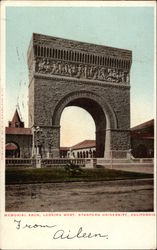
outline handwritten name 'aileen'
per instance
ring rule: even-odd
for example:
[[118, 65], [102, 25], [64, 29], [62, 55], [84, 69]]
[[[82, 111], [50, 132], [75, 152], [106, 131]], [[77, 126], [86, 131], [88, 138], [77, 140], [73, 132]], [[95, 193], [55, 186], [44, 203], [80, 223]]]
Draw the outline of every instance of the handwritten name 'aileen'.
[[97, 238], [101, 238], [108, 239], [108, 234], [97, 233], [85, 232], [83, 229], [83, 227], [79, 227], [77, 231], [76, 229], [76, 232], [71, 232], [69, 229], [67, 232], [61, 228], [59, 229], [57, 229], [57, 225], [38, 224], [29, 224], [25, 223], [24, 225], [21, 221], [22, 220], [14, 220], [14, 223], [16, 223], [16, 228], [17, 230], [26, 229], [35, 229], [39, 228], [48, 229], [53, 229], [55, 228], [54, 232], [52, 234], [52, 239], [56, 240], [59, 239], [63, 240], [64, 239], [72, 240], [73, 239], [86, 239]]

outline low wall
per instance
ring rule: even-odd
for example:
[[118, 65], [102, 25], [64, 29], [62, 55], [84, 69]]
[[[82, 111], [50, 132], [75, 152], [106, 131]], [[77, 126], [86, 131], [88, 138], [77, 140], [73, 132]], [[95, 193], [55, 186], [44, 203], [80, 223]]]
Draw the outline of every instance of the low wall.
[[129, 159], [131, 160], [123, 159], [109, 159], [107, 160], [103, 158], [76, 158], [78, 159], [62, 158], [44, 159], [39, 157], [38, 159], [32, 158], [27, 159], [21, 158], [6, 158], [6, 167], [55, 167], [60, 166], [58, 167], [63, 167], [71, 163], [77, 165], [81, 167], [91, 168], [96, 167], [110, 167], [112, 168], [114, 166], [118, 167], [129, 166], [153, 166], [154, 164], [154, 159], [147, 158], [139, 159]]
[[77, 165], [82, 166], [80, 167], [85, 167], [85, 159], [79, 159], [81, 158], [76, 159], [62, 158], [54, 158], [52, 159], [41, 159], [41, 167], [46, 167], [59, 166], [57, 165], [62, 166], [66, 166], [66, 165], [71, 163]]
[[62, 158], [50, 159], [36, 158], [38, 159], [32, 158], [27, 159], [21, 158], [6, 158], [6, 167], [36, 167], [37, 163], [41, 166], [39, 167], [50, 167], [63, 166], [63, 167], [67, 165], [68, 164], [72, 163], [76, 165], [78, 165], [82, 167], [85, 167], [86, 163], [86, 159], [69, 159]]
[[36, 159], [30, 158], [6, 158], [5, 164], [6, 162], [6, 167], [36, 167]]

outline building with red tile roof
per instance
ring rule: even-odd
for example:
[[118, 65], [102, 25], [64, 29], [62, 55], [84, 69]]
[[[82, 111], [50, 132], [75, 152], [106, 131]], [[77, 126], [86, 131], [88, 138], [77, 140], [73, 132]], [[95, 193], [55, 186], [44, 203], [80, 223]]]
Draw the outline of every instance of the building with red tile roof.
[[60, 147], [60, 158], [67, 158], [68, 157], [68, 153], [70, 149], [70, 147]]
[[145, 158], [154, 157], [154, 119], [153, 119], [139, 125], [132, 128], [131, 129], [131, 143], [132, 155], [137, 158]]
[[78, 143], [70, 148], [73, 150], [81, 149], [90, 148], [88, 147], [92, 148], [94, 147], [95, 149], [96, 146], [96, 141], [94, 140], [85, 140], [83, 141], [79, 143]]
[[154, 130], [154, 119], [152, 119], [150, 120], [138, 125], [131, 128], [131, 131], [142, 131], [140, 132], [147, 130], [151, 131], [152, 133]]
[[26, 128], [22, 127], [23, 128], [17, 127], [6, 127], [5, 131], [6, 133], [6, 134], [10, 135], [8, 134], [17, 135], [31, 135], [31, 129], [30, 128]]
[[69, 154], [69, 158], [71, 155], [71, 157], [78, 158], [91, 158], [95, 157], [96, 153], [96, 141], [94, 140], [85, 140], [83, 141], [79, 143], [78, 143], [70, 148]]
[[9, 126], [5, 128], [6, 138], [6, 157], [20, 158], [29, 158], [31, 157], [32, 143], [32, 136], [31, 129], [29, 128], [25, 128], [24, 126], [24, 122], [22, 122], [22, 121], [17, 110], [17, 108], [13, 116], [12, 121], [9, 121], [8, 125]]

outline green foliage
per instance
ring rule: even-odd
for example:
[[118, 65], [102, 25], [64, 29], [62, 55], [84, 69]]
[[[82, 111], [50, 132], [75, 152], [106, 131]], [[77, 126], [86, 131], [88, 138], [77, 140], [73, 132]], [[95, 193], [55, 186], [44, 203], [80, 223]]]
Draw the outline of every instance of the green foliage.
[[33, 168], [23, 168], [21, 167], [15, 168], [8, 167], [10, 168], [6, 168], [6, 184], [12, 184], [33, 183], [48, 183], [76, 181], [104, 181], [124, 179], [130, 179], [149, 178], [153, 178], [153, 175], [151, 174], [137, 173], [121, 171], [117, 170], [105, 169], [96, 168], [90, 169], [81, 168], [78, 166], [69, 165], [71, 166], [62, 167], [56, 166], [58, 167], [40, 168], [41, 169]]
[[80, 176], [83, 172], [83, 171], [80, 167], [80, 166], [73, 163], [69, 163], [71, 164], [67, 164], [64, 168], [66, 172], [68, 175], [69, 176], [73, 177]]

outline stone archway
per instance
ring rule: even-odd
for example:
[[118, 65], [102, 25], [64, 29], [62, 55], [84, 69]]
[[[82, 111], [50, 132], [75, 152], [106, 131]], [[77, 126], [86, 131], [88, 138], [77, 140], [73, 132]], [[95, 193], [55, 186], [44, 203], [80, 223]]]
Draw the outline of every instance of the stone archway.
[[[94, 120], [96, 128], [96, 157], [100, 157], [102, 158], [108, 154], [110, 150], [110, 136], [109, 131], [112, 129], [117, 129], [117, 120], [113, 110], [101, 97], [91, 92], [87, 91], [80, 91], [78, 92], [73, 92], [67, 95], [57, 103], [55, 109], [52, 114], [52, 126], [55, 127], [56, 133], [60, 134], [60, 121], [61, 115], [64, 109], [65, 108], [69, 106], [75, 106], [80, 107], [84, 109], [88, 112], [89, 112], [92, 117]], [[56, 136], [56, 137], [59, 141], [60, 136]], [[56, 141], [56, 144], [58, 145], [61, 143]]]
[[29, 87], [29, 126], [32, 128], [38, 126], [42, 129], [42, 133], [38, 139], [43, 151], [42, 153], [43, 157], [49, 156], [52, 157], [59, 157], [60, 137], [60, 118], [64, 108], [71, 105], [81, 107], [88, 111], [92, 116], [96, 125], [96, 139], [97, 157], [111, 158], [111, 152], [116, 151], [116, 158], [126, 157], [128, 150], [130, 150], [130, 70], [132, 58], [132, 51], [103, 46], [85, 43], [37, 34], [33, 34], [28, 51], [28, 56], [29, 78], [30, 82]]
[[[6, 144], [10, 143], [14, 143], [17, 147], [19, 152], [19, 154], [17, 154], [18, 157], [23, 158], [30, 158], [31, 156], [32, 139], [32, 136], [29, 130], [28, 129], [28, 134], [24, 134], [20, 127], [17, 131], [16, 133], [12, 133], [14, 132], [11, 127], [11, 130], [6, 132]], [[8, 131], [10, 129], [9, 127]]]
[[11, 142], [7, 142], [5, 146], [5, 154], [6, 158], [20, 158], [20, 148], [18, 144], [13, 141], [9, 141]]

